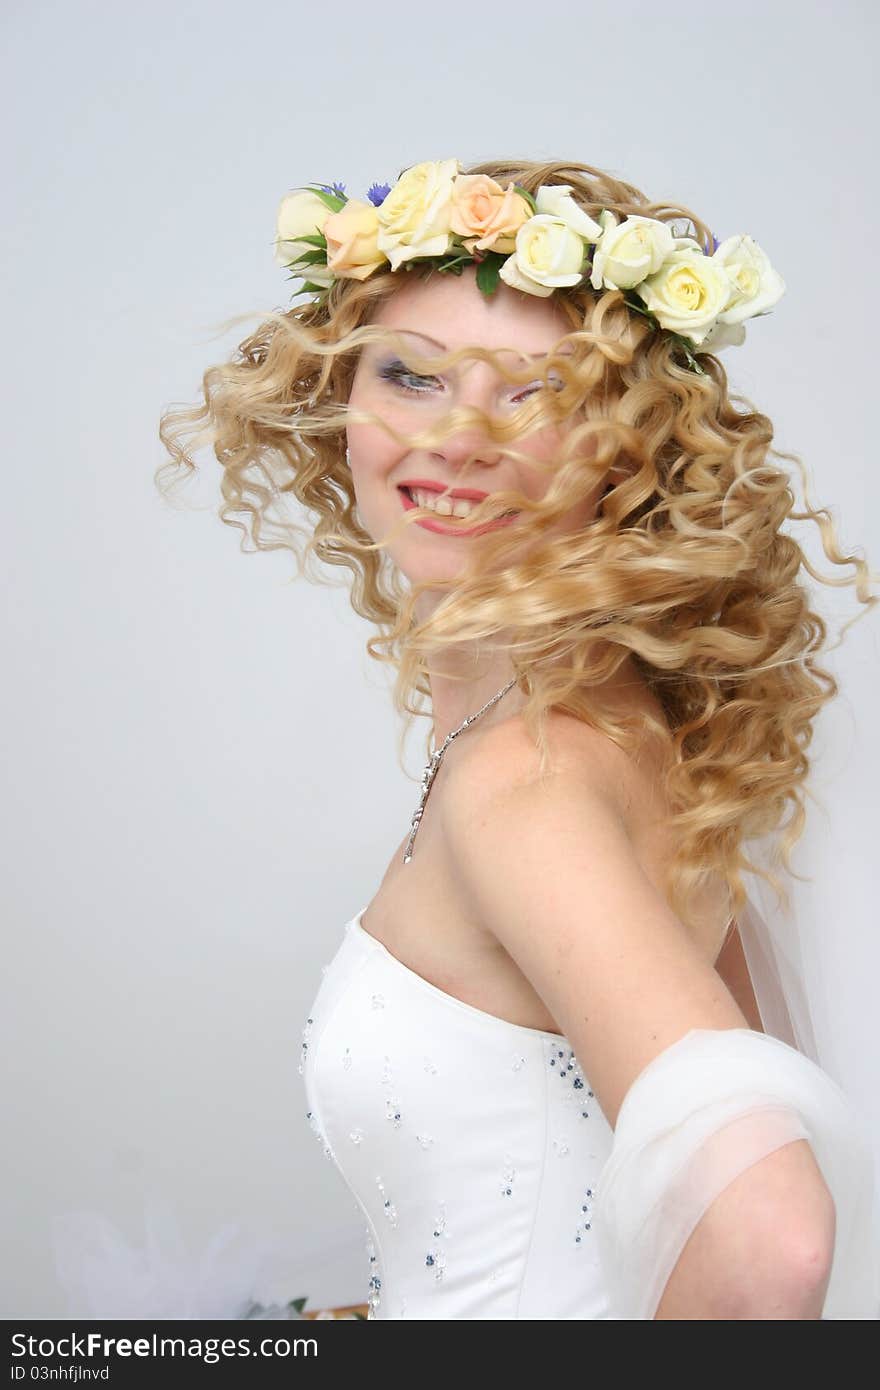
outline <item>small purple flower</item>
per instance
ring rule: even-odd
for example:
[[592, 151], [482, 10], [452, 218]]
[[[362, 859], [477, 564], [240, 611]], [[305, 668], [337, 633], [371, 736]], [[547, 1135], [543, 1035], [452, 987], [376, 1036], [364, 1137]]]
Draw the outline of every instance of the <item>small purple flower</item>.
[[367, 196], [368, 201], [378, 208], [390, 192], [391, 186], [388, 184], [379, 184], [375, 183], [370, 186]]
[[340, 196], [345, 196], [345, 187], [344, 183], [336, 182], [331, 185], [318, 185], [328, 193], [335, 193]]

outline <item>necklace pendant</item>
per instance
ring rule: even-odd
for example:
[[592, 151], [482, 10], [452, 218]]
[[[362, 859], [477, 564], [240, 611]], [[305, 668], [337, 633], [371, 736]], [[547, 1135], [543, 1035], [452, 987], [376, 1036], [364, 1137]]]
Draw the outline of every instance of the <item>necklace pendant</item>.
[[424, 807], [424, 802], [425, 798], [423, 798], [419, 807], [412, 818], [411, 827], [405, 851], [404, 860], [404, 864], [408, 863], [412, 857], [412, 849]]
[[408, 863], [412, 856], [412, 848], [427, 799], [442, 758], [442, 750], [438, 750], [424, 770], [421, 786], [421, 793], [419, 805], [412, 818], [410, 831], [404, 857], [404, 863]]

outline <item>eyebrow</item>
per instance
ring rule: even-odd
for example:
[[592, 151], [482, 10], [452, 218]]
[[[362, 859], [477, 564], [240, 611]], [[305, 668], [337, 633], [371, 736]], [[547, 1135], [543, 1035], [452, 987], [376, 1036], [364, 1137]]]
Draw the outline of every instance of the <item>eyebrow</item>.
[[[418, 337], [435, 345], [445, 352], [448, 350], [446, 346], [437, 340], [425, 334], [415, 330], [403, 329], [396, 329], [392, 331], [405, 335]], [[525, 353], [528, 357], [539, 359], [546, 358], [554, 354], [548, 352], [539, 354], [533, 353]], [[518, 349], [505, 348], [499, 351], [518, 351]]]

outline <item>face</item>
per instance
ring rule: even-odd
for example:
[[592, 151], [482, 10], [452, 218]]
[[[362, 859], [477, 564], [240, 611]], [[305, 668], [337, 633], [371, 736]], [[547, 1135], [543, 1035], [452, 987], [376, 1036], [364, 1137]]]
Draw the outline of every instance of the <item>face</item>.
[[[403, 284], [377, 309], [372, 322], [407, 334], [415, 352], [431, 355], [472, 344], [503, 352], [503, 359], [522, 365], [524, 354], [536, 358], [548, 355], [571, 326], [557, 299], [526, 296], [501, 282], [489, 299], [476, 286], [474, 266], [468, 265], [460, 276], [401, 277]], [[540, 498], [550, 483], [549, 472], [511, 458], [477, 426], [463, 429], [430, 448], [418, 450], [399, 444], [379, 426], [351, 421], [346, 432], [360, 521], [375, 541], [386, 535], [409, 503], [400, 486], [411, 480], [429, 480], [439, 488], [463, 486], [481, 494], [514, 487], [530, 498]], [[405, 436], [421, 430], [458, 405], [475, 406], [491, 417], [504, 418], [521, 405], [540, 383], [511, 384], [488, 362], [464, 361], [435, 376], [415, 376], [387, 345], [376, 342], [361, 349], [349, 399], [351, 410], [373, 412]], [[438, 514], [436, 521], [406, 526], [386, 547], [396, 566], [412, 581], [454, 578], [473, 538], [441, 529], [446, 519]], [[526, 433], [516, 440], [516, 449], [536, 464], [553, 459], [566, 428], [566, 422]], [[577, 508], [558, 519], [551, 534], [582, 526], [594, 515], [603, 488], [600, 482]], [[470, 457], [466, 477], [460, 476]]]

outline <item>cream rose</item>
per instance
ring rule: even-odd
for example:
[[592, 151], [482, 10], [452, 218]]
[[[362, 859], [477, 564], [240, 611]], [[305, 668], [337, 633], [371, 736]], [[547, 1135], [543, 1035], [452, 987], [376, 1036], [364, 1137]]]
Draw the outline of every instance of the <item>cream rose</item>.
[[731, 292], [729, 302], [720, 315], [720, 323], [733, 325], [741, 323], [745, 319], [769, 312], [782, 296], [786, 288], [783, 279], [772, 267], [766, 254], [750, 235], [742, 234], [728, 238], [717, 247], [712, 259], [724, 267], [727, 273]]
[[726, 269], [716, 259], [688, 246], [674, 250], [658, 272], [646, 278], [635, 287], [635, 291], [664, 328], [690, 338], [696, 344], [702, 343], [729, 300], [730, 284]]
[[716, 352], [728, 346], [739, 346], [745, 341], [746, 331], [744, 324], [726, 324], [717, 320], [700, 344], [701, 352]]
[[[281, 200], [276, 219], [275, 259], [278, 263], [295, 269], [302, 255], [317, 248], [298, 239], [304, 235], [321, 234], [331, 211], [316, 194], [309, 190], [303, 189], [289, 193]], [[302, 268], [302, 273], [307, 280], [317, 285], [327, 286], [333, 283], [334, 275], [322, 265], [305, 264]]]
[[337, 277], [364, 280], [380, 266], [387, 263], [384, 255], [377, 248], [378, 221], [377, 210], [373, 204], [351, 197], [340, 211], [329, 215], [324, 224], [324, 234], [327, 240], [327, 262], [329, 270]]
[[545, 185], [538, 188], [535, 196], [536, 214], [548, 214], [561, 220], [585, 241], [594, 242], [602, 235], [602, 227], [577, 205], [572, 196], [572, 185]]
[[531, 215], [531, 206], [523, 196], [516, 192], [512, 180], [506, 190], [488, 175], [460, 175], [453, 182], [450, 230], [463, 239], [464, 245], [470, 252], [492, 250], [506, 255], [514, 251], [517, 231]]
[[633, 288], [648, 276], [659, 272], [666, 258], [676, 249], [676, 239], [668, 226], [659, 220], [631, 214], [619, 223], [614, 212], [604, 210], [599, 214], [603, 232], [594, 249], [590, 282], [593, 290]]
[[582, 280], [585, 243], [582, 237], [560, 218], [546, 214], [534, 214], [519, 230], [516, 237], [515, 252], [500, 266], [499, 277], [513, 288], [542, 297], [548, 297], [556, 288], [576, 285]]
[[402, 263], [417, 257], [443, 256], [451, 244], [450, 222], [453, 183], [459, 167], [457, 158], [439, 161], [425, 161], [406, 170], [377, 209], [379, 225], [377, 240], [378, 249], [388, 258], [392, 270], [397, 270]]

